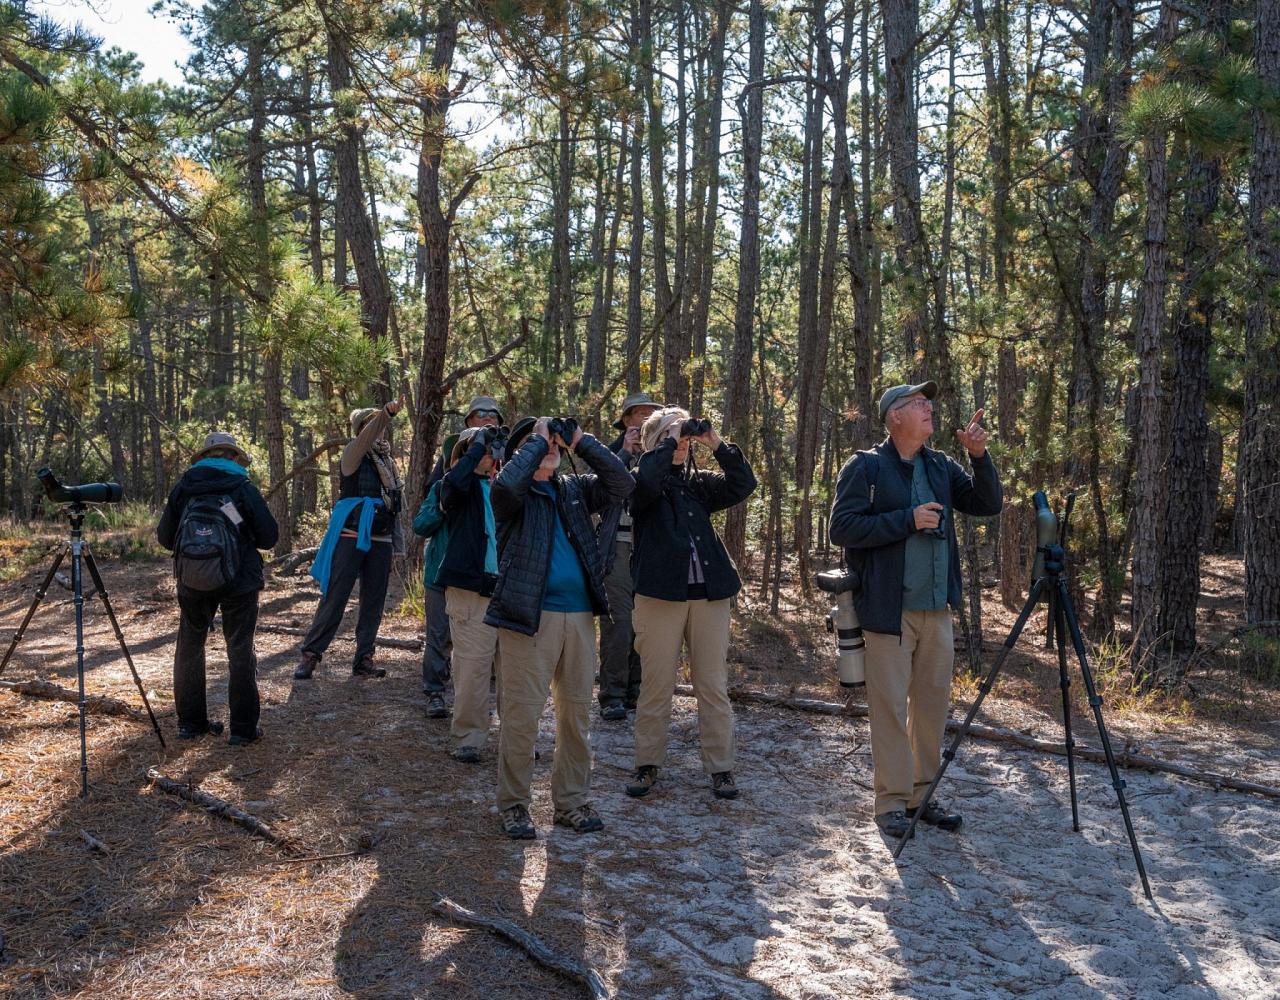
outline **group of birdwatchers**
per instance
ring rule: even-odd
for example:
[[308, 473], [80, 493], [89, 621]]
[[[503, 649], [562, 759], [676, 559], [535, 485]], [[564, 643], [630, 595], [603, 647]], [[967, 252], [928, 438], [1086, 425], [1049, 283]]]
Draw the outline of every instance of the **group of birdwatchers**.
[[[460, 433], [447, 439], [412, 526], [424, 538], [425, 638], [421, 674], [428, 718], [451, 721], [452, 757], [463, 764], [481, 763], [490, 732], [491, 695], [497, 695], [497, 807], [504, 833], [519, 840], [537, 837], [529, 811], [539, 719], [551, 695], [556, 725], [551, 787], [555, 823], [585, 834], [604, 827], [591, 799], [590, 721], [593, 690], [606, 723], [624, 723], [634, 713], [634, 771], [624, 790], [635, 798], [653, 792], [665, 762], [673, 696], [683, 649], [697, 704], [702, 763], [715, 798], [736, 798], [734, 718], [727, 685], [731, 603], [742, 583], [711, 517], [749, 498], [758, 483], [740, 447], [723, 440], [711, 423], [639, 392], [624, 399], [608, 447], [567, 418], [525, 417], [508, 430], [498, 402], [487, 395], [470, 400]], [[875, 822], [889, 836], [902, 836], [913, 817], [944, 830], [958, 830], [962, 817], [923, 797], [939, 765], [954, 659], [951, 612], [961, 604], [961, 575], [952, 511], [986, 517], [999, 513], [1003, 495], [979, 412], [954, 434], [969, 456], [969, 469], [932, 447], [935, 382], [885, 389], [877, 409], [888, 436], [876, 447], [857, 453], [841, 468], [828, 532], [860, 581], [854, 604], [864, 632], [875, 785]], [[244, 746], [262, 738], [254, 645], [265, 550], [275, 546], [279, 528], [246, 471], [251, 460], [229, 433], [211, 432], [170, 495], [156, 534], [173, 553], [181, 619], [173, 668], [179, 737], [192, 739], [224, 729], [207, 714], [204, 650], [214, 616], [220, 609], [229, 665], [229, 743]], [[394, 555], [406, 551], [399, 514], [404, 487], [387, 434], [401, 406], [392, 403], [354, 411], [341, 461], [339, 494], [311, 569], [322, 594], [292, 676], [311, 682], [338, 630], [356, 582], [360, 581], [352, 674], [384, 678], [374, 652]], [[709, 453], [718, 469], [699, 467], [697, 448]]]

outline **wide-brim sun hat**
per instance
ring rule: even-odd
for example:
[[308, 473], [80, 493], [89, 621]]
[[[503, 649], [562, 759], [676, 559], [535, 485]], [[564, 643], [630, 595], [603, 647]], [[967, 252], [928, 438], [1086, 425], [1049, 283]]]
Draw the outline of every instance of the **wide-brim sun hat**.
[[229, 450], [235, 453], [235, 461], [248, 468], [252, 460], [250, 456], [240, 448], [233, 435], [227, 432], [215, 431], [207, 435], [200, 449], [193, 455], [191, 460], [193, 464], [205, 457], [212, 451], [220, 449]]

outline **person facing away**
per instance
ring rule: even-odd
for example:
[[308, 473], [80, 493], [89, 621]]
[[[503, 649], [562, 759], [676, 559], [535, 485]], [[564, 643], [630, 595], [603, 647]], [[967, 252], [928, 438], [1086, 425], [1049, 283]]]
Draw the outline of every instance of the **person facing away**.
[[[635, 724], [635, 771], [625, 789], [633, 798], [649, 794], [665, 761], [673, 695], [682, 647], [687, 647], [691, 679], [697, 702], [702, 764], [715, 798], [732, 799], [739, 793], [733, 773], [736, 751], [727, 664], [731, 599], [741, 588], [740, 577], [709, 517], [748, 498], [758, 483], [740, 448], [723, 440], [712, 426], [699, 433], [684, 429], [689, 413], [675, 406], [653, 413], [642, 426], [643, 453], [634, 473], [637, 485], [631, 503], [636, 535], [632, 563], [635, 592], [633, 619], [636, 647], [644, 666]], [[710, 451], [721, 468], [718, 472], [693, 469], [690, 452], [695, 441]]]
[[[631, 564], [633, 545], [633, 521], [628, 502], [609, 507], [602, 515], [597, 535], [605, 566], [605, 583], [611, 615], [600, 619], [600, 670], [599, 701], [602, 718], [607, 721], [623, 721], [636, 707], [642, 677], [641, 660], [635, 649], [632, 617], [634, 597]], [[664, 406], [646, 393], [637, 393], [624, 398], [621, 414], [612, 426], [621, 433], [608, 447], [631, 470], [642, 452], [640, 431], [645, 419]]]
[[209, 719], [207, 710], [205, 645], [214, 616], [220, 609], [228, 663], [229, 742], [233, 745], [249, 744], [262, 736], [254, 645], [260, 593], [264, 585], [261, 549], [272, 549], [278, 540], [278, 526], [256, 486], [248, 478], [247, 469], [252, 461], [229, 433], [210, 432], [170, 494], [155, 533], [160, 544], [174, 553], [180, 620], [173, 667], [175, 701], [179, 738], [190, 739], [223, 732], [223, 722]]
[[[515, 839], [534, 839], [537, 834], [529, 812], [538, 721], [550, 692], [555, 700], [556, 734], [551, 779], [554, 822], [584, 834], [604, 827], [590, 802], [591, 761], [588, 735], [596, 657], [594, 616], [608, 614], [603, 562], [590, 517], [630, 496], [635, 483], [617, 457], [593, 437], [576, 428], [569, 440], [551, 431], [548, 418], [526, 418], [513, 428], [507, 447], [509, 457], [493, 483], [491, 499], [498, 530], [499, 574], [484, 621], [499, 630], [501, 715], [499, 746], [498, 806], [504, 833]], [[591, 473], [560, 475], [558, 469], [564, 451], [571, 451], [586, 463]]]
[[374, 664], [375, 642], [383, 613], [393, 554], [404, 550], [398, 520], [403, 488], [385, 431], [401, 406], [396, 400], [378, 408], [359, 409], [350, 414], [351, 439], [343, 450], [340, 467], [340, 494], [309, 574], [320, 584], [321, 598], [302, 647], [302, 654], [294, 673], [295, 679], [310, 679], [340, 626], [349, 596], [358, 579], [360, 590], [353, 675], [363, 677], [385, 677], [386, 671]]
[[490, 427], [464, 429], [455, 443], [448, 470], [440, 482], [440, 505], [447, 527], [448, 541], [433, 583], [444, 588], [453, 652], [454, 701], [451, 734], [455, 741], [453, 757], [463, 763], [478, 763], [489, 729], [490, 678], [495, 662], [497, 631], [483, 620], [497, 579], [498, 566], [495, 522], [490, 497], [490, 475], [495, 465], [492, 449], [496, 434]]
[[[444, 695], [450, 675], [451, 642], [444, 589], [433, 584], [426, 584], [424, 590], [424, 605], [426, 620], [426, 629], [422, 665], [422, 688], [427, 700], [426, 712], [427, 718], [440, 719], [448, 717], [449, 711]], [[472, 397], [464, 416], [464, 428], [497, 427], [504, 423], [503, 415], [495, 398], [485, 395]], [[426, 484], [429, 497], [434, 489], [438, 501], [439, 491], [437, 486], [447, 469], [446, 452], [451, 454], [455, 443], [447, 439]]]
[[953, 511], [976, 516], [998, 515], [1002, 505], [1002, 489], [997, 471], [987, 451], [988, 432], [981, 426], [982, 409], [955, 436], [968, 454], [972, 474], [944, 453], [926, 446], [935, 429], [933, 417], [938, 384], [929, 381], [914, 385], [897, 385], [883, 391], [877, 409], [888, 436], [877, 447], [856, 453], [840, 470], [828, 531], [832, 542], [844, 547], [848, 567], [861, 581], [853, 601], [865, 638], [865, 670], [872, 743], [876, 825], [888, 836], [901, 838], [918, 810], [921, 822], [952, 832], [961, 826], [963, 818], [933, 801], [921, 802], [937, 771], [948, 710], [954, 658], [952, 612], [961, 601], [961, 574]]

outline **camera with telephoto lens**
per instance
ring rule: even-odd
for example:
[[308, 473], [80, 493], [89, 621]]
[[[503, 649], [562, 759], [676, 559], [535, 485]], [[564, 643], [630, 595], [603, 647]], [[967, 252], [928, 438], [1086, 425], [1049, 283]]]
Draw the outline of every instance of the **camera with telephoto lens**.
[[574, 417], [554, 417], [547, 422], [547, 432], [552, 437], [559, 436], [567, 445], [571, 445], [578, 428], [578, 423]]
[[712, 429], [710, 421], [702, 418], [690, 418], [683, 421], [680, 426], [680, 435], [683, 437], [695, 437], [708, 433]]
[[858, 590], [860, 582], [859, 576], [853, 571], [834, 569], [818, 574], [816, 580], [819, 589], [834, 596], [836, 603], [826, 618], [827, 632], [837, 635], [837, 669], [841, 686], [849, 689], [865, 685], [865, 644], [862, 630], [853, 605], [854, 592]]
[[83, 504], [88, 503], [119, 503], [123, 497], [123, 487], [117, 483], [94, 483], [71, 486], [62, 484], [48, 467], [43, 467], [36, 472], [37, 478], [42, 484], [49, 499], [57, 503]]

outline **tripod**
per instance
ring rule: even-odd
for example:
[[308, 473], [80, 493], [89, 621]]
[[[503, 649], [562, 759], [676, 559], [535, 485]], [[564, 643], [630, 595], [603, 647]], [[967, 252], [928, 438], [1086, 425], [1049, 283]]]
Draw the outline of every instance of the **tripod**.
[[[921, 801], [924, 805], [930, 802], [959, 745], [968, 733], [984, 699], [991, 690], [1008, 655], [1015, 645], [1032, 612], [1043, 597], [1048, 601], [1048, 637], [1057, 647], [1060, 686], [1062, 693], [1064, 735], [1070, 787], [1073, 831], [1080, 831], [1070, 707], [1067, 650], [1068, 634], [1079, 664], [1136, 864], [1146, 897], [1153, 898], [1124, 792], [1126, 784], [1119, 774], [1101, 709], [1104, 700], [1098, 694], [1088, 661], [1082, 636], [1064, 573], [1066, 557], [1064, 544], [1072, 497], [1068, 503], [1061, 530], [1056, 542], [1040, 545], [1037, 550], [1043, 557], [1043, 575], [1035, 579], [1027, 600], [985, 679], [981, 683], [979, 693], [948, 749], [943, 752], [941, 765]], [[922, 810], [917, 811], [892, 853], [895, 860], [912, 836]]]
[[84, 502], [75, 501], [64, 509], [70, 525], [70, 537], [59, 551], [27, 611], [0, 664], [0, 674], [7, 665], [69, 550], [72, 556], [71, 575], [75, 609], [76, 653], [79, 699], [81, 798], [88, 796], [83, 612], [82, 561], [87, 566], [98, 596], [100, 597], [160, 744], [165, 747], [164, 740], [109, 600], [105, 586], [87, 542], [82, 538], [82, 524], [88, 508]]

